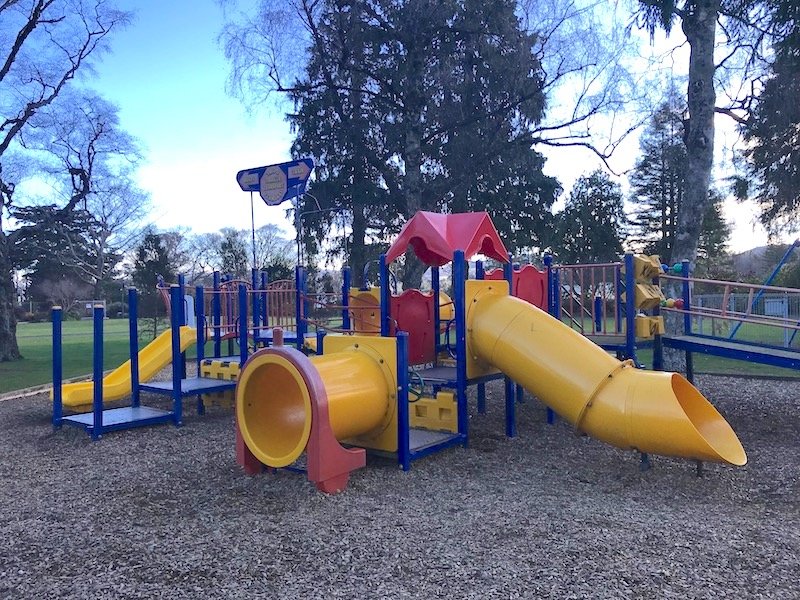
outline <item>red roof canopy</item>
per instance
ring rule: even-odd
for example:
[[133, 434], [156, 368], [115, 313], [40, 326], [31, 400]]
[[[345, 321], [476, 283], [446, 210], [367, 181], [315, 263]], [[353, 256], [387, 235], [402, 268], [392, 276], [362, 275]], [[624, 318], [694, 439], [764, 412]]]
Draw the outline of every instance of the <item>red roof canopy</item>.
[[405, 225], [387, 253], [387, 262], [391, 262], [403, 254], [410, 246], [421, 261], [428, 266], [441, 266], [451, 261], [456, 250], [463, 250], [466, 260], [477, 254], [482, 254], [502, 262], [508, 262], [508, 253], [487, 212], [445, 214], [419, 211]]

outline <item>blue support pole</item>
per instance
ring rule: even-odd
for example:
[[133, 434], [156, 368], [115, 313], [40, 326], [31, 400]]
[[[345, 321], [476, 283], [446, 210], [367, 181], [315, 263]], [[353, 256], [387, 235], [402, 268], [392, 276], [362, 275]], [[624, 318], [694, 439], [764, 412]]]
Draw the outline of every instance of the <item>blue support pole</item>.
[[185, 293], [185, 276], [182, 274], [178, 274], [178, 285], [181, 290], [180, 318], [180, 324], [185, 326], [187, 323], [187, 319], [186, 308], [184, 303]]
[[240, 365], [243, 367], [248, 357], [248, 325], [247, 310], [248, 308], [247, 289], [245, 285], [240, 283], [238, 287], [239, 315], [240, 315], [239, 324]]
[[[196, 331], [196, 349], [197, 376], [201, 377], [202, 366], [205, 356], [205, 347], [206, 339], [204, 291], [204, 287], [199, 285], [195, 287], [195, 299]], [[197, 395], [197, 412], [201, 415], [205, 413], [205, 407], [201, 395]]]
[[[180, 316], [179, 311], [171, 310], [171, 339], [172, 361], [172, 389], [173, 411], [173, 422], [176, 427], [182, 425], [182, 370], [181, 365], [182, 355], [180, 345]], [[183, 303], [183, 299], [182, 288], [178, 285], [172, 285], [170, 288], [171, 304], [173, 307]]]
[[252, 318], [254, 341], [258, 338], [260, 321], [259, 295], [258, 290], [259, 278], [257, 269], [253, 268], [251, 271], [252, 306]]
[[561, 321], [561, 273], [559, 269], [556, 269], [554, 273], [554, 304], [555, 312], [554, 317]]
[[221, 312], [220, 283], [220, 274], [218, 271], [214, 271], [213, 276], [213, 296], [212, 301], [213, 321], [214, 335], [213, 333], [214, 345], [214, 358], [219, 358], [221, 354]]
[[625, 319], [625, 345], [627, 357], [634, 360], [638, 364], [635, 351], [636, 342], [635, 335], [635, 318], [636, 314], [635, 299], [634, 260], [634, 256], [630, 253], [626, 253], [624, 258], [625, 264], [625, 308], [626, 312]]
[[63, 411], [62, 394], [63, 371], [62, 352], [62, 309], [59, 305], [52, 308], [52, 332], [53, 346], [52, 350], [53, 366], [53, 394], [52, 417], [52, 424], [54, 429], [60, 428], [62, 424]]
[[553, 286], [554, 282], [553, 277], [553, 271], [552, 264], [553, 260], [550, 254], [545, 255], [543, 260], [546, 272], [547, 284], [547, 310], [550, 315], [554, 317], [554, 297]]
[[398, 461], [403, 471], [409, 471], [411, 462], [410, 439], [410, 422], [408, 396], [408, 336], [406, 332], [399, 331], [396, 337], [398, 386], [397, 395], [398, 419]]
[[326, 335], [326, 331], [323, 329], [316, 329], [316, 344], [317, 342], [316, 353], [318, 355], [322, 355], [324, 352], [324, 339]]
[[345, 266], [342, 271], [343, 280], [342, 287], [342, 330], [349, 330], [351, 326], [349, 307], [349, 297], [351, 285], [351, 270], [349, 266]]
[[465, 448], [468, 444], [468, 430], [467, 383], [466, 363], [467, 359], [466, 338], [466, 314], [465, 295], [466, 263], [463, 251], [457, 250], [454, 254], [452, 265], [453, 269], [453, 286], [456, 324], [456, 362], [457, 384], [456, 388], [457, 398], [457, 412], [458, 431], [463, 437], [463, 444]]
[[380, 293], [381, 333], [381, 337], [388, 337], [390, 332], [390, 293], [389, 270], [385, 254], [381, 254], [379, 261]]
[[97, 440], [101, 438], [103, 430], [103, 326], [104, 309], [102, 305], [95, 305], [93, 310], [93, 418], [92, 439]]
[[[180, 306], [179, 314], [178, 327], [187, 325], [185, 298], [185, 279], [183, 275], [179, 275], [178, 278], [179, 300], [179, 308]], [[180, 358], [180, 375], [182, 379], [186, 379], [186, 353], [181, 351]]]
[[615, 310], [616, 316], [615, 320], [616, 326], [616, 333], [621, 333], [622, 325], [622, 280], [621, 265], [617, 264], [615, 268]]
[[128, 295], [129, 321], [129, 351], [132, 395], [131, 402], [131, 407], [140, 407], [139, 355], [138, 342], [138, 293], [136, 288], [128, 288]]
[[[506, 435], [509, 437], [516, 437], [516, 432], [515, 383], [509, 378], [505, 376], [505, 421]], [[513, 295], [513, 281], [514, 269], [512, 261], [512, 256], [509, 252], [508, 257], [508, 261], [503, 267], [504, 277], [508, 284], [509, 290], [509, 295]]]
[[682, 294], [684, 306], [684, 313], [683, 317], [684, 325], [684, 335], [691, 335], [691, 316], [689, 312], [690, 310], [690, 288], [689, 284], [690, 264], [688, 260], [683, 260], [681, 264], [681, 273], [683, 278], [682, 287]]
[[431, 281], [432, 293], [434, 298], [435, 308], [433, 316], [435, 348], [435, 357], [436, 359], [441, 348], [441, 323], [439, 306], [440, 282], [440, 272], [438, 266], [431, 266]]
[[268, 276], [266, 272], [261, 272], [261, 279], [260, 286], [262, 299], [260, 304], [261, 312], [261, 321], [266, 328], [270, 327], [268, 308], [268, 294], [267, 290], [268, 284]]
[[[477, 383], [477, 410], [479, 414], [486, 414], [486, 387], [485, 383]], [[477, 260], [475, 264], [475, 276], [476, 280], [485, 280], [485, 266], [483, 261]]]
[[296, 333], [296, 348], [301, 351], [304, 334], [304, 315], [302, 314], [304, 289], [304, 277], [303, 268], [298, 264], [295, 269], [295, 286], [296, 290], [295, 305]]
[[594, 299], [593, 311], [594, 313], [594, 326], [596, 332], [602, 332], [602, 300], [601, 296], [597, 295]]

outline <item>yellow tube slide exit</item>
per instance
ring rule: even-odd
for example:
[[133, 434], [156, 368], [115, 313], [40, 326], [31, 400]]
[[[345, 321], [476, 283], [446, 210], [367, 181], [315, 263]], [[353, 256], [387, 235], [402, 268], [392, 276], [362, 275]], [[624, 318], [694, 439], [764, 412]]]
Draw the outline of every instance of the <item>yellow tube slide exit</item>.
[[540, 309], [507, 294], [498, 283], [468, 281], [467, 345], [472, 359], [494, 366], [527, 389], [579, 430], [616, 447], [654, 454], [743, 465], [747, 462], [745, 451], [731, 427], [698, 390], [679, 374], [636, 369], [632, 364], [618, 361], [596, 345]]

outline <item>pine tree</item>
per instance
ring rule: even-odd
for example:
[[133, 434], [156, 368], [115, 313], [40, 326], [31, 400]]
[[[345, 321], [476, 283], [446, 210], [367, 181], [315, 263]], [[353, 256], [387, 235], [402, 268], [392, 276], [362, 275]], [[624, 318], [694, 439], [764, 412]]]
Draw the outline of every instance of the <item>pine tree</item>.
[[687, 153], [682, 138], [682, 127], [681, 116], [683, 106], [675, 88], [671, 88], [667, 100], [657, 109], [640, 140], [641, 155], [630, 177], [631, 194], [630, 201], [635, 206], [631, 220], [631, 242], [642, 252], [659, 255], [666, 263], [671, 259], [677, 224], [677, 216], [684, 202]]
[[609, 176], [600, 169], [588, 175], [580, 177], [574, 185], [566, 202], [564, 210], [557, 215], [556, 236], [557, 242], [553, 245], [559, 260], [566, 263], [590, 263], [609, 262], [618, 260], [623, 251], [622, 240], [626, 222], [620, 186], [610, 180]]

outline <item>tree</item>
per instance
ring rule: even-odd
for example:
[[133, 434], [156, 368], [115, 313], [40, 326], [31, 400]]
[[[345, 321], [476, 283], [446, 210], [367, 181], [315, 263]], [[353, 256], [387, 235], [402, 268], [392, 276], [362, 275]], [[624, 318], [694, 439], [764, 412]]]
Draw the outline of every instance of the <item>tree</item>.
[[733, 266], [732, 259], [728, 251], [728, 244], [732, 230], [730, 224], [725, 220], [722, 209], [724, 197], [714, 189], [710, 190], [711, 200], [703, 220], [703, 225], [698, 246], [698, 252], [695, 276], [706, 278], [727, 280], [734, 279], [736, 275]]
[[[661, 27], [669, 34], [676, 19], [680, 20], [681, 28], [689, 47], [689, 59], [686, 116], [683, 120], [683, 140], [686, 147], [686, 189], [682, 209], [678, 215], [672, 255], [675, 260], [687, 259], [693, 262], [697, 256], [703, 218], [710, 204], [715, 134], [714, 113], [724, 114], [740, 122], [744, 121], [753, 101], [751, 81], [762, 73], [765, 66], [763, 47], [771, 32], [763, 0], [639, 0], [641, 23], [652, 35]], [[724, 39], [723, 46], [725, 53], [719, 62], [715, 62], [718, 32]], [[721, 89], [727, 98], [726, 106], [717, 106], [717, 88]]]
[[[494, 211], [498, 226], [505, 235], [535, 245], [543, 236], [543, 219], [555, 197], [557, 182], [541, 174], [543, 158], [532, 149], [544, 108], [543, 73], [534, 51], [535, 36], [523, 31], [511, 0], [490, 3], [422, 0], [365, 0], [341, 3], [299, 0], [293, 5], [309, 35], [308, 61], [304, 73], [284, 75], [286, 46], [275, 44], [285, 33], [285, 15], [277, 3], [265, 3], [258, 17], [241, 26], [229, 26], [224, 34], [227, 55], [232, 61], [234, 82], [245, 89], [266, 81], [270, 91], [287, 92], [297, 108], [289, 117], [297, 133], [293, 153], [310, 153], [318, 160], [317, 182], [311, 191], [325, 209], [341, 206], [351, 219], [350, 263], [364, 263], [371, 235], [379, 237], [397, 230], [404, 220], [420, 210], [461, 210], [478, 207]], [[336, 212], [320, 212], [316, 233], [320, 238], [333, 225]], [[417, 285], [424, 269], [409, 262], [404, 270], [404, 284]], [[253, 47], [265, 52], [254, 56]]]
[[[110, 281], [124, 252], [130, 250], [139, 238], [140, 229], [136, 227], [146, 210], [149, 198], [133, 181], [133, 172], [140, 159], [137, 143], [120, 128], [117, 107], [88, 90], [73, 91], [68, 89], [55, 101], [32, 118], [27, 129], [20, 137], [21, 146], [28, 150], [30, 159], [38, 162], [40, 172], [47, 175], [55, 193], [67, 199], [79, 194], [83, 197], [74, 211], [82, 213], [82, 218], [74, 219], [54, 207], [48, 211], [30, 210], [19, 202], [8, 212], [17, 219], [28, 223], [15, 234], [31, 249], [40, 245], [39, 236], [56, 237], [60, 245], [54, 256], [61, 264], [94, 288], [94, 299], [104, 299], [104, 285]], [[28, 268], [23, 262], [16, 268]], [[77, 179], [73, 173], [82, 173]]]
[[[750, 178], [739, 178], [740, 196], [745, 196], [752, 189], [761, 209], [761, 221], [772, 232], [796, 226], [800, 205], [800, 98], [800, 5], [788, 0], [773, 1], [774, 9], [772, 20], [779, 37], [774, 47], [774, 60], [770, 69], [770, 78], [765, 82], [761, 93], [757, 100], [751, 118], [741, 127], [749, 146], [744, 152]], [[756, 181], [756, 185], [748, 185], [751, 178]]]
[[157, 282], [162, 281], [168, 284], [177, 281], [177, 273], [174, 265], [170, 260], [168, 249], [164, 241], [163, 236], [150, 229], [145, 235], [135, 251], [131, 276], [134, 286], [138, 289], [140, 297], [139, 311], [142, 316], [157, 316], [161, 311], [161, 298], [156, 288]]
[[[129, 21], [130, 14], [117, 10], [112, 3], [105, 0], [74, 2], [63, 0], [12, 0], [0, 2], [0, 39], [9, 41], [0, 50], [0, 162], [0, 362], [20, 358], [16, 337], [16, 322], [14, 314], [14, 290], [7, 236], [2, 219], [12, 202], [19, 172], [7, 168], [9, 153], [14, 150], [14, 144], [29, 122], [40, 110], [51, 104], [82, 68], [103, 51], [108, 34]], [[72, 197], [61, 209], [64, 213], [71, 211], [83, 199], [80, 193]], [[85, 174], [77, 171], [70, 174], [80, 182]]]
[[631, 222], [631, 242], [646, 254], [658, 254], [664, 262], [670, 262], [677, 228], [677, 218], [684, 201], [686, 190], [685, 178], [687, 158], [686, 151], [682, 138], [682, 103], [675, 88], [671, 88], [667, 101], [658, 107], [640, 139], [640, 156], [629, 178], [631, 191], [630, 200], [634, 206]]
[[566, 263], [592, 263], [617, 261], [623, 251], [622, 242], [626, 221], [621, 190], [619, 185], [611, 181], [605, 172], [598, 170], [589, 175], [580, 177], [575, 183], [566, 202], [565, 207], [557, 216], [556, 240], [553, 246], [559, 259]]

